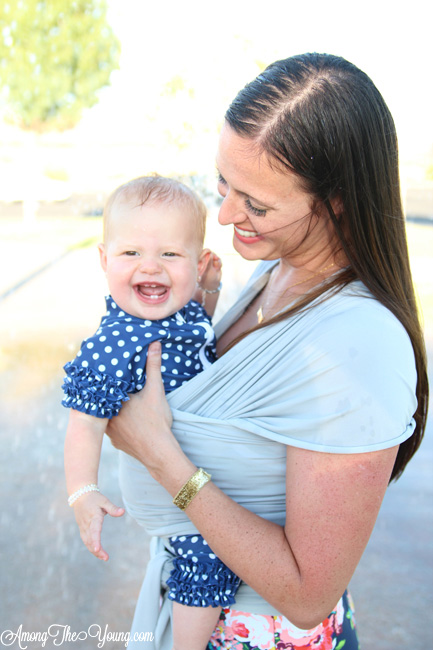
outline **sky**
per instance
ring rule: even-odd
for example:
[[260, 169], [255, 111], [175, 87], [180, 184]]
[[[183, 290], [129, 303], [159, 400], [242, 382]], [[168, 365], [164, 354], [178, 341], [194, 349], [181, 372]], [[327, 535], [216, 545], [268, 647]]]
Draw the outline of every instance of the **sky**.
[[[122, 45], [121, 68], [113, 75], [111, 88], [104, 93], [98, 110], [92, 109], [83, 124], [83, 130], [91, 123], [96, 131], [102, 126], [101, 114], [115, 116], [110, 122], [110, 133], [113, 137], [146, 139], [148, 131], [155, 133], [154, 116], [176, 127], [176, 119], [182, 119], [204, 131], [220, 121], [229, 102], [240, 88], [257, 74], [259, 66], [295, 54], [310, 51], [326, 52], [343, 56], [368, 73], [387, 101], [396, 122], [402, 154], [407, 161], [422, 156], [433, 147], [433, 87], [431, 35], [432, 18], [424, 0], [397, 3], [389, 0], [368, 0], [358, 3], [337, 0], [300, 2], [273, 0], [250, 1], [222, 0], [212, 3], [195, 0], [155, 2], [147, 0], [109, 0], [109, 20]], [[175, 75], [183, 76], [195, 90], [194, 100], [166, 108], [158, 99], [161, 87]]]

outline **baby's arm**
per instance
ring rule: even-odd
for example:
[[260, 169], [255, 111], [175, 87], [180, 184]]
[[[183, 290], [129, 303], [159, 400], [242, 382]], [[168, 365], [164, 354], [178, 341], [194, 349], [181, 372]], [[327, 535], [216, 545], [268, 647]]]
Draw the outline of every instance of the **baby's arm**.
[[[84, 486], [97, 483], [100, 456], [102, 441], [108, 420], [96, 417], [71, 409], [65, 442], [65, 469], [67, 489], [69, 496]], [[101, 545], [101, 531], [105, 513], [115, 517], [124, 515], [124, 509], [116, 506], [100, 493], [95, 491], [83, 494], [73, 504], [74, 512], [82, 540], [90, 552], [104, 561], [108, 560], [108, 555]]]
[[207, 254], [206, 266], [199, 279], [199, 288], [195, 297], [196, 301], [201, 303], [209, 316], [213, 317], [220, 293], [220, 286], [222, 274], [222, 261], [217, 255], [208, 249], [204, 249]]

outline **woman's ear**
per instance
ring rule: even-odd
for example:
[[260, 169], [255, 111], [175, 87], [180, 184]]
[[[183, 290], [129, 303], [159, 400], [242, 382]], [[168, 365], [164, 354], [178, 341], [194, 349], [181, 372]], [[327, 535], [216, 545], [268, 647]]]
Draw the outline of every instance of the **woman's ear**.
[[100, 256], [100, 260], [101, 266], [104, 272], [105, 273], [107, 269], [107, 256], [104, 245], [103, 243], [98, 243], [98, 248]]
[[342, 198], [340, 194], [336, 194], [330, 201], [331, 206], [334, 213], [336, 217], [340, 217], [344, 211], [344, 207]]

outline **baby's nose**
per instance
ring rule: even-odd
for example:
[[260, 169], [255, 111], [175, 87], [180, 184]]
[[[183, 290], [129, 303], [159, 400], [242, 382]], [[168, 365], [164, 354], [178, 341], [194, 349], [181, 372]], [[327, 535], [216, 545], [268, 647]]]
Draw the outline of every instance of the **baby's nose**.
[[161, 270], [161, 266], [159, 260], [153, 257], [143, 257], [140, 261], [140, 271], [149, 274], [153, 274], [157, 273]]

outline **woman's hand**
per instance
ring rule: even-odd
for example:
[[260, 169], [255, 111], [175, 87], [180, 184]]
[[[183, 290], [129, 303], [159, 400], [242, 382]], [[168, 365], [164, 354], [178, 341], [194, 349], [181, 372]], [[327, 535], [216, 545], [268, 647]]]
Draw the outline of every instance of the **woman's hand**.
[[[143, 389], [122, 406], [120, 414], [111, 420], [107, 429], [107, 434], [116, 448], [134, 457], [146, 466], [151, 475], [170, 491], [173, 474], [173, 468], [186, 461], [193, 469], [194, 465], [187, 460], [171, 431], [172, 415], [165, 394], [161, 374], [161, 346], [159, 342], [154, 342], [149, 346], [146, 367], [146, 383]], [[180, 481], [176, 481], [174, 489]]]

